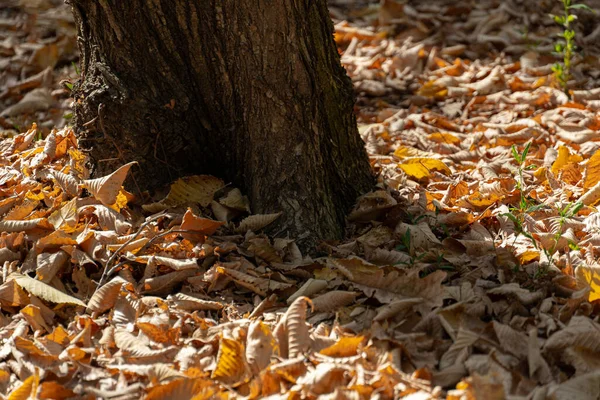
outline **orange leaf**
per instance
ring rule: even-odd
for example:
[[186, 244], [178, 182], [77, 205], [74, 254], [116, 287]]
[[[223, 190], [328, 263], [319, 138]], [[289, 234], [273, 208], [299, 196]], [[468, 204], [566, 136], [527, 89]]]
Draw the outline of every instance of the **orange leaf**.
[[217, 221], [209, 219], [196, 216], [189, 208], [184, 215], [181, 225], [181, 230], [188, 230], [200, 233], [209, 236], [215, 233], [218, 228], [224, 224], [224, 222]]

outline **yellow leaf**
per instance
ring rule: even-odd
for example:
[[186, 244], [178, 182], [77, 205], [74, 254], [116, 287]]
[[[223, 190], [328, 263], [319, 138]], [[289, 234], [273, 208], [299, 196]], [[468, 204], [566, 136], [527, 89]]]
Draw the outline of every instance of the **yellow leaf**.
[[3, 220], [7, 221], [8, 220], [21, 220], [28, 216], [39, 204], [39, 201], [34, 201], [26, 199], [21, 205], [15, 207], [6, 214]]
[[440, 160], [429, 158], [422, 158], [414, 158], [408, 159], [397, 165], [399, 166], [406, 174], [413, 178], [420, 180], [431, 176], [433, 171], [438, 171], [447, 174], [451, 174], [450, 169]]
[[535, 89], [536, 89], [546, 84], [547, 78], [548, 77], [542, 77], [540, 78], [539, 78], [533, 83], [532, 88]]
[[401, 159], [415, 157], [430, 157], [434, 155], [434, 153], [424, 151], [411, 147], [404, 146], [400, 146], [395, 150], [394, 155], [399, 158]]
[[245, 353], [243, 344], [236, 340], [223, 337], [221, 339], [217, 359], [217, 365], [211, 376], [212, 379], [215, 379], [228, 384], [234, 384], [241, 381], [246, 371]]
[[423, 85], [417, 92], [418, 95], [428, 97], [443, 97], [447, 95], [448, 91], [446, 88], [441, 85], [437, 84], [435, 80], [430, 80]]
[[539, 167], [533, 174], [534, 176], [540, 183], [545, 181], [546, 179], [546, 174], [547, 168], [545, 167]]
[[471, 195], [467, 198], [468, 202], [475, 207], [480, 208], [484, 208], [489, 206], [500, 200], [500, 197], [493, 193], [491, 193], [484, 195], [478, 192]]
[[433, 141], [434, 142], [439, 143], [458, 144], [462, 141], [459, 138], [449, 133], [436, 132], [438, 133], [433, 133], [429, 135], [428, 134], [428, 139]]
[[39, 383], [39, 377], [36, 369], [36, 373], [32, 375], [28, 378], [16, 389], [11, 393], [7, 400], [23, 400], [36, 399], [37, 397], [36, 395]]
[[70, 235], [65, 232], [61, 230], [57, 230], [42, 238], [38, 240], [37, 244], [37, 248], [40, 252], [47, 248], [54, 248], [66, 245], [77, 245], [77, 241], [73, 239]]
[[560, 146], [558, 150], [558, 155], [555, 161], [552, 166], [552, 171], [556, 176], [561, 171], [568, 165], [572, 163], [576, 163], [582, 161], [582, 157], [576, 154], [571, 154], [569, 149], [564, 146]]
[[527, 250], [522, 253], [517, 255], [517, 257], [521, 265], [529, 264], [529, 263], [539, 259], [539, 252], [537, 251], [531, 250]]
[[208, 206], [213, 199], [215, 192], [224, 187], [224, 182], [220, 179], [207, 175], [196, 175], [181, 178], [171, 185], [169, 194], [161, 201], [143, 206], [144, 210], [155, 213], [171, 207], [176, 207], [181, 205], [197, 203], [204, 207]]
[[79, 177], [84, 177], [86, 156], [79, 150], [74, 148], [68, 150], [69, 157], [71, 161], [71, 165], [76, 172]]
[[120, 212], [121, 209], [127, 206], [129, 200], [127, 196], [124, 193], [124, 189], [121, 189], [118, 194], [116, 198], [116, 200], [114, 204], [110, 205], [110, 208], [114, 209], [115, 211]]
[[586, 166], [586, 175], [584, 181], [584, 189], [588, 189], [600, 182], [600, 149], [591, 156]]
[[203, 379], [194, 379], [182, 378], [171, 381], [165, 384], [156, 386], [150, 389], [145, 399], [150, 400], [175, 399], [190, 399], [197, 395], [204, 390], [209, 389], [211, 385], [210, 381]]
[[332, 357], [348, 357], [352, 356], [357, 355], [359, 347], [364, 340], [364, 336], [358, 336], [354, 337], [343, 337], [334, 344], [320, 351], [321, 354]]
[[600, 266], [596, 265], [592, 265], [586, 266], [582, 265], [577, 267], [575, 271], [578, 289], [589, 288], [590, 290], [588, 297], [589, 302], [600, 299]]
[[26, 193], [26, 198], [33, 201], [39, 201], [44, 200], [45, 196], [43, 192], [37, 193], [37, 194], [30, 191]]

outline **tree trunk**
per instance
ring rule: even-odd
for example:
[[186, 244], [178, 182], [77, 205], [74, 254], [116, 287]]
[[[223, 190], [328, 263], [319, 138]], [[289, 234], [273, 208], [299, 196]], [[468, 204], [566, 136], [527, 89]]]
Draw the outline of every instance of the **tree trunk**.
[[88, 149], [97, 177], [110, 172], [126, 162], [137, 160], [141, 168], [134, 170], [135, 181], [143, 188], [156, 188], [181, 176], [202, 173], [215, 175], [233, 183], [248, 194], [254, 213], [285, 212], [275, 228], [311, 246], [316, 239], [339, 238], [343, 233], [345, 215], [358, 196], [372, 186], [372, 177], [363, 144], [358, 135], [353, 110], [352, 86], [340, 64], [325, 0], [71, 0], [79, 31], [82, 79], [76, 87], [76, 122], [84, 148]]

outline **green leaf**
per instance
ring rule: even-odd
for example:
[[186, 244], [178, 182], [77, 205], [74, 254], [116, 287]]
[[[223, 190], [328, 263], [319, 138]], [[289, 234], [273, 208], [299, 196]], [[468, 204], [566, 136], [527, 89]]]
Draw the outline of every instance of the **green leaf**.
[[517, 217], [511, 213], [504, 213], [499, 215], [504, 216], [508, 218], [520, 229], [521, 224]]
[[581, 3], [579, 4], [574, 4], [567, 7], [569, 9], [581, 9], [593, 12], [594, 14], [595, 12], [595, 11], [585, 4], [581, 4]]
[[528, 209], [529, 205], [527, 201], [524, 197], [521, 197], [520, 204], [520, 210], [526, 211]]
[[532, 243], [537, 250], [538, 248], [537, 243], [535, 239], [531, 234], [532, 233], [527, 232], [522, 230], [521, 233], [526, 237], [531, 240]]
[[579, 201], [570, 205], [567, 209], [565, 216], [568, 218], [570, 218], [577, 214], [579, 210], [583, 207], [583, 203]]
[[520, 165], [521, 161], [520, 157], [518, 153], [515, 145], [512, 145], [511, 149], [513, 157]]
[[524, 162], [529, 151], [531, 144], [531, 142], [528, 142], [525, 147], [522, 154], [521, 158], [521, 162]]
[[546, 208], [546, 205], [542, 203], [542, 204], [533, 205], [528, 208], [527, 208], [526, 212], [529, 213], [530, 213]]

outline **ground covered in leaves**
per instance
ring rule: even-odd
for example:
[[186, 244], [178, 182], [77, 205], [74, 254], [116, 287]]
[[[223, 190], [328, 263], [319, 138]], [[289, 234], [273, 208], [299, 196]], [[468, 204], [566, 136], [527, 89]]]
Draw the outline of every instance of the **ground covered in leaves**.
[[134, 164], [127, 164], [109, 176], [90, 180], [73, 131], [68, 128], [70, 79], [74, 77], [74, 32], [66, 7], [55, 1], [14, 1], [0, 11], [0, 123], [4, 129], [0, 149], [0, 391], [9, 399], [132, 399], [287, 398], [358, 399], [364, 398], [453, 399], [597, 399], [600, 395], [600, 327], [598, 323], [600, 218], [596, 205], [600, 199], [600, 89], [595, 26], [581, 16], [577, 24], [579, 46], [569, 96], [558, 87], [551, 70], [554, 35], [560, 28], [546, 15], [559, 3], [506, 1], [380, 3], [331, 1], [342, 61], [357, 88], [360, 130], [379, 178], [378, 189], [362, 197], [350, 215], [347, 240], [322, 243], [319, 258], [302, 255], [292, 239], [272, 239], [260, 231], [279, 215], [253, 215], [244, 194], [212, 176], [193, 176], [175, 181], [166, 197], [140, 206], [121, 184]]

